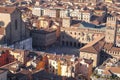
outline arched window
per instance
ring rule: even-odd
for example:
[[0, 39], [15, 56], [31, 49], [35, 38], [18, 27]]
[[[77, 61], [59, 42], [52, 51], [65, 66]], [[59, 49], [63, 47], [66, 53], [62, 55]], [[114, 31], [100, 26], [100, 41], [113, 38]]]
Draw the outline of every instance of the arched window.
[[72, 46], [72, 42], [70, 42], [70, 46]]
[[76, 47], [76, 42], [74, 42], [74, 47]]
[[68, 46], [68, 41], [66, 41], [66, 46]]

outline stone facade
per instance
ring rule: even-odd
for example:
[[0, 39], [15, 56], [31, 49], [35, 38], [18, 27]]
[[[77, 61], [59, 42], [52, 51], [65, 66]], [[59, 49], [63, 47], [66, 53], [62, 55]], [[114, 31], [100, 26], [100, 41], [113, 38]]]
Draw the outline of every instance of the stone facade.
[[43, 16], [46, 16], [47, 14], [47, 16], [56, 18], [60, 16], [59, 15], [60, 11], [56, 9], [44, 9]]
[[115, 44], [116, 36], [117, 22], [116, 18], [114, 17], [110, 17], [112, 18], [107, 18], [106, 29], [105, 37], [105, 41], [108, 43], [112, 43]]
[[93, 67], [97, 66], [99, 64], [100, 54], [98, 52], [98, 55], [96, 54], [85, 52], [80, 52], [80, 57], [82, 58], [89, 59], [93, 59], [94, 63], [93, 61]]
[[[73, 27], [66, 28], [62, 27], [61, 30], [61, 44], [67, 46], [79, 47], [83, 46], [83, 44], [89, 43], [91, 41], [97, 38], [98, 37], [102, 36], [105, 34], [103, 32], [105, 31], [97, 30], [99, 31], [95, 30], [92, 30], [84, 29], [76, 27], [71, 28]], [[98, 33], [95, 33], [96, 32]]]
[[0, 12], [0, 21], [2, 21], [4, 25], [1, 26], [1, 29], [4, 28], [3, 33], [4, 33], [2, 37], [5, 39], [1, 39], [5, 41], [1, 41], [0, 40], [1, 44], [7, 43], [8, 44], [12, 44], [16, 42], [16, 41], [20, 41], [26, 38], [26, 31], [24, 22], [22, 21], [20, 9], [19, 11], [17, 8], [11, 7], [0, 7], [1, 11]]
[[8, 71], [6, 70], [2, 70], [1, 68], [0, 73], [0, 80], [7, 80], [7, 75]]
[[[61, 27], [61, 33], [60, 38], [61, 44], [66, 46], [81, 47], [81, 43], [85, 44], [90, 42], [91, 41], [92, 41], [98, 37], [105, 36], [105, 41], [108, 42], [113, 42], [114, 39], [114, 44], [118, 46], [119, 46], [120, 34], [119, 35], [120, 31], [119, 29], [120, 27], [118, 26], [116, 25], [118, 25], [115, 19], [116, 18], [108, 18], [107, 21], [106, 27], [104, 26], [98, 26], [92, 25], [88, 23], [84, 22], [80, 22], [70, 25], [71, 24], [67, 22], [70, 22], [72, 23], [73, 22], [72, 20], [70, 21], [66, 20], [65, 22], [65, 18], [64, 20], [63, 24], [64, 23], [66, 22], [65, 26], [66, 24], [66, 27], [64, 26]], [[114, 27], [115, 28], [110, 30], [108, 27], [109, 27], [110, 24], [113, 28]], [[108, 37], [112, 37], [113, 35], [112, 41], [109, 41], [111, 40], [110, 39], [108, 40]], [[108, 20], [109, 19], [111, 20]], [[68, 26], [70, 27], [67, 27]]]
[[32, 30], [31, 32], [33, 40], [33, 47], [46, 47], [54, 43], [55, 43], [56, 39], [56, 30], [46, 30], [42, 29], [44, 30]]

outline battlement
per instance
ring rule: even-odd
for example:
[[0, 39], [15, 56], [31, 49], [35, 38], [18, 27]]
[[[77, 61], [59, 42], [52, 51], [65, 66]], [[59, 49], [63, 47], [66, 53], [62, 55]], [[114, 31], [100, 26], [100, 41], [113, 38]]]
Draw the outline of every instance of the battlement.
[[117, 18], [115, 17], [108, 17], [107, 20], [107, 22], [116, 22], [117, 20]]

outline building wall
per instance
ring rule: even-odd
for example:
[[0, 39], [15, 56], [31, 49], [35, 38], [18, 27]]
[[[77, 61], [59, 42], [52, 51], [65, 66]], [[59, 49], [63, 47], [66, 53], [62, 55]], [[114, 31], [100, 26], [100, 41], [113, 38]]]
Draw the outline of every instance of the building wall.
[[40, 34], [36, 32], [32, 32], [32, 36], [33, 42], [32, 43], [33, 47], [36, 46], [36, 47], [40, 46], [44, 46], [42, 45], [45, 44], [45, 39], [46, 35]]
[[7, 80], [7, 71], [2, 72], [4, 73], [0, 73], [0, 80]]
[[[90, 75], [92, 74], [92, 70], [93, 66], [92, 68], [92, 62], [91, 64], [85, 63], [85, 60], [84, 59], [81, 61], [80, 62], [78, 65], [78, 68], [75, 68], [78, 70], [75, 70], [79, 72], [77, 74], [81, 74], [88, 80], [90, 80]], [[77, 76], [78, 76], [79, 75], [77, 75]]]
[[34, 7], [36, 8], [32, 8], [32, 14], [38, 16], [42, 16], [43, 14], [43, 10], [39, 7]]
[[56, 31], [55, 31], [48, 33], [42, 33], [38, 31], [37, 32], [35, 31], [32, 32], [33, 43], [33, 47], [46, 47], [54, 43], [55, 43], [56, 39]]
[[22, 21], [20, 12], [16, 10], [12, 15], [11, 13], [11, 22], [10, 26], [11, 24], [10, 29], [10, 34], [9, 32], [10, 36], [10, 43], [15, 43], [13, 42], [20, 41], [22, 38]]
[[46, 15], [50, 17], [56, 17], [57, 16], [56, 12], [57, 13], [55, 9], [44, 9], [44, 11], [43, 15], [45, 15], [46, 17]]
[[[49, 72], [52, 73], [57, 74], [61, 76], [65, 76], [70, 77], [75, 75], [73, 73], [72, 75], [71, 66], [73, 65], [69, 65], [69, 66], [65, 63], [62, 64], [60, 60], [60, 65], [58, 65], [58, 61], [49, 59]], [[58, 72], [59, 66], [60, 68], [60, 72]]]
[[0, 13], [0, 21], [3, 21], [4, 22], [4, 26], [1, 27], [5, 27], [4, 28], [8, 26], [8, 23], [12, 22], [11, 21], [10, 14], [4, 13]]
[[51, 73], [58, 74], [58, 70], [57, 72], [58, 68], [58, 64], [57, 61], [50, 59], [49, 60], [49, 70], [48, 68], [50, 74]]
[[63, 18], [62, 21], [62, 27], [70, 27], [71, 20], [68, 16], [67, 18]]
[[[61, 27], [60, 41], [61, 45], [78, 47], [82, 46], [81, 43], [85, 44], [90, 42], [91, 41], [92, 41], [98, 37], [105, 36], [106, 36], [106, 42], [110, 42], [110, 38], [109, 40], [108, 37], [111, 37], [113, 34], [113, 37], [115, 37], [115, 39], [112, 39], [112, 43], [113, 41], [116, 42], [116, 46], [120, 46], [120, 42], [119, 39], [120, 41], [119, 27], [116, 29], [119, 31], [115, 32], [113, 31], [115, 30], [111, 31], [113, 30], [107, 30], [106, 28], [106, 32], [102, 30], [88, 29], [87, 28], [85, 29], [80, 28], [73, 26], [69, 26], [71, 27]], [[117, 34], [115, 36], [114, 33], [115, 33]], [[111, 33], [109, 34], [108, 34], [106, 33]], [[113, 23], [112, 21], [111, 23]], [[109, 35], [111, 34], [112, 34], [112, 35]], [[74, 45], [75, 43], [75, 46]]]
[[73, 61], [75, 60], [71, 61], [71, 58], [69, 62], [67, 60], [67, 62], [63, 60], [54, 59], [50, 59], [49, 57], [49, 72], [52, 73], [62, 76], [71, 77], [77, 78], [79, 75], [79, 74], [83, 74], [84, 76], [84, 78], [85, 76], [87, 80], [89, 80], [90, 76], [92, 72], [92, 63], [90, 64], [86, 63], [84, 60], [80, 61]]
[[15, 9], [16, 10], [12, 13], [0, 13], [0, 21], [3, 21], [4, 22], [4, 26], [1, 26], [5, 28], [4, 30], [5, 30], [4, 34], [6, 34], [4, 36], [6, 41], [5, 42], [9, 44], [11, 44], [17, 41], [19, 41], [25, 38], [26, 38], [26, 32], [25, 34], [26, 31], [24, 23], [22, 22], [21, 13], [19, 10]]
[[104, 51], [113, 57], [117, 58], [118, 60], [120, 56], [120, 52], [119, 51], [115, 51], [105, 50], [104, 48]]
[[99, 62], [99, 57], [101, 57], [97, 54], [84, 52], [80, 52], [80, 58], [91, 59], [93, 59], [93, 67], [96, 67], [97, 66]]
[[9, 52], [7, 51], [0, 53], [1, 54], [0, 57], [0, 67], [9, 63], [10, 62], [8, 58], [9, 56]]
[[67, 65], [61, 65], [61, 76], [69, 76], [67, 73]]
[[116, 37], [116, 33], [117, 21], [115, 17], [109, 17], [107, 18], [106, 29], [105, 40], [107, 43], [111, 43], [115, 44]]
[[16, 49], [21, 49], [28, 50], [32, 50], [32, 38], [29, 38], [22, 41], [18, 42], [17, 42], [13, 44], [8, 46], [8, 47]]
[[[9, 28], [9, 31], [7, 32], [10, 32], [10, 25], [11, 19], [10, 18], [10, 14], [2, 13], [0, 13], [0, 21], [4, 22], [3, 23], [3, 26], [2, 27], [5, 28]], [[6, 36], [6, 29], [5, 31], [4, 29], [4, 33], [0, 35], [0, 43], [2, 44], [6, 43], [6, 39], [5, 41], [6, 38], [5, 34]], [[3, 29], [1, 28], [2, 30], [3, 32]]]
[[46, 46], [50, 45], [54, 43], [55, 43], [57, 38], [56, 37], [56, 32], [52, 32], [52, 33], [46, 35], [46, 41], [45, 39], [46, 43]]
[[64, 18], [68, 17], [68, 10], [60, 10], [60, 18]]
[[65, 28], [61, 27], [61, 32], [60, 37], [61, 45], [70, 46], [76, 47], [80, 47], [83, 46], [82, 43], [85, 44], [90, 42], [91, 41], [92, 41], [98, 37], [103, 36], [104, 36], [104, 32], [102, 31], [97, 31], [99, 32], [95, 31], [86, 29], [82, 29], [76, 28], [73, 26], [75, 28], [69, 27], [70, 28]]
[[82, 13], [78, 10], [80, 9], [76, 10], [73, 10], [70, 14], [71, 17], [77, 17], [79, 19], [77, 20], [82, 20]]
[[113, 0], [105, 0], [105, 2], [113, 3]]
[[88, 12], [83, 12], [82, 15], [82, 20], [87, 22], [91, 22], [90, 21], [92, 15], [91, 12], [87, 13]]

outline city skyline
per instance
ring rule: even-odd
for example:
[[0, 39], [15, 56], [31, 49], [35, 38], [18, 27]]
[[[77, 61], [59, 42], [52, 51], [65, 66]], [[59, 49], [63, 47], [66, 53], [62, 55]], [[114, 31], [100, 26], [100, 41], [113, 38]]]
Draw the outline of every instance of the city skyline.
[[0, 80], [119, 80], [120, 78], [120, 20], [120, 0], [1, 0], [0, 3]]

